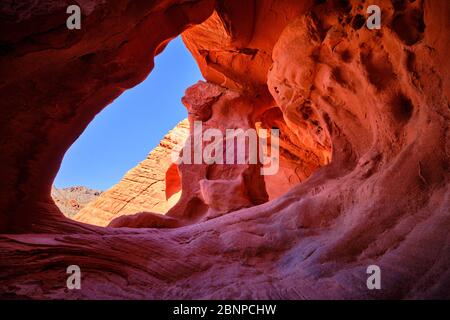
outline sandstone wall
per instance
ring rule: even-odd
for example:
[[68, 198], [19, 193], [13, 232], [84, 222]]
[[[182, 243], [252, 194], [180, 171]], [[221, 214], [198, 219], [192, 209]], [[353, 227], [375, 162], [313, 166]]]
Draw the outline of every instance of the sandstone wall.
[[[368, 1], [301, 1], [295, 0], [221, 1], [89, 2], [86, 29], [75, 37], [60, 27], [62, 1], [51, 1], [38, 12], [23, 12], [8, 2], [0, 4], [2, 30], [16, 30], [1, 34], [2, 48], [0, 59], [2, 104], [0, 159], [3, 167], [0, 200], [1, 296], [20, 298], [150, 298], [343, 299], [450, 298], [450, 243], [447, 231], [450, 225], [449, 124], [450, 62], [448, 58], [449, 36], [441, 30], [449, 30], [450, 3], [445, 0], [386, 1], [372, 0], [382, 8], [382, 29], [369, 31], [363, 24]], [[205, 165], [193, 170], [180, 168], [183, 190], [191, 194], [193, 201], [184, 197], [163, 220], [146, 213], [117, 224], [128, 226], [154, 226], [148, 229], [101, 228], [66, 220], [49, 200], [50, 186], [64, 152], [98, 111], [121, 92], [142, 80], [151, 68], [151, 58], [163, 48], [166, 41], [190, 27], [183, 36], [208, 82], [189, 89], [185, 102], [190, 111], [212, 108], [211, 120], [224, 109], [229, 111], [221, 120], [247, 126], [280, 124], [286, 135], [284, 146], [303, 180], [277, 199], [248, 207], [249, 195], [242, 192], [243, 182], [230, 183], [249, 168], [234, 168], [229, 180], [221, 168], [213, 170], [219, 179], [208, 179]], [[65, 267], [76, 262], [84, 271], [83, 290], [67, 293]], [[367, 290], [367, 266], [376, 265], [382, 269], [382, 290]], [[236, 208], [220, 202], [220, 193], [237, 204]], [[213, 104], [209, 98], [223, 92]], [[247, 191], [263, 182], [256, 180]], [[198, 186], [196, 179], [207, 180]], [[115, 24], [118, 15], [123, 23]]]
[[[179, 197], [179, 191], [181, 191], [181, 184], [177, 167], [172, 165], [172, 153], [178, 146], [182, 146], [189, 134], [189, 124], [187, 120], [181, 122], [164, 137], [156, 148], [151, 151], [146, 159], [130, 170], [125, 175], [119, 182], [81, 210], [73, 218], [74, 220], [85, 223], [101, 226], [107, 226], [113, 219], [123, 215], [135, 214], [143, 211], [164, 214], [175, 204]], [[168, 171], [170, 172], [174, 170], [174, 175], [167, 175]], [[171, 194], [165, 192], [171, 190]]]

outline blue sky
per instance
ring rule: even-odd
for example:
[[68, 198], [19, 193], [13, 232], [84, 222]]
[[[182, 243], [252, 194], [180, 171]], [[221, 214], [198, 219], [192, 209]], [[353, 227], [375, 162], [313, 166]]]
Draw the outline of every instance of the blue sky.
[[127, 171], [142, 161], [153, 148], [158, 145], [161, 138], [180, 121], [187, 117], [187, 112], [181, 102], [185, 89], [203, 78], [193, 58], [184, 45], [180, 37], [172, 40], [160, 55], [155, 58], [155, 67], [146, 80], [137, 86], [125, 92], [96, 116], [84, 132], [66, 153], [60, 169], [54, 183], [56, 187], [61, 188], [80, 185], [95, 189], [106, 190], [119, 181]]

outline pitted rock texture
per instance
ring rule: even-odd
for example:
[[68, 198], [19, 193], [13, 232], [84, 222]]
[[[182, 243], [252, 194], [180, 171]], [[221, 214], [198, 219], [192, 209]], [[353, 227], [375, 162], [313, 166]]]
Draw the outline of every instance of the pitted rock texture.
[[[156, 1], [149, 3], [135, 1], [91, 2], [84, 31], [68, 35], [59, 12], [59, 1], [50, 1], [37, 13], [23, 12], [9, 1], [1, 3], [1, 30], [16, 30], [1, 34], [2, 48], [0, 58], [2, 106], [0, 158], [3, 170], [0, 197], [0, 296], [6, 298], [55, 298], [240, 299], [399, 299], [450, 298], [450, 213], [450, 130], [450, 81], [449, 36], [442, 30], [449, 30], [450, 3], [445, 0], [423, 0], [407, 1], [373, 0], [382, 10], [382, 29], [369, 31], [363, 24], [368, 1], [259, 0], [255, 1]], [[284, 132], [285, 165], [297, 167], [300, 183], [268, 202], [247, 207], [238, 192], [241, 182], [222, 184], [224, 170], [218, 170], [220, 179], [204, 181], [206, 166], [181, 172], [183, 191], [195, 197], [182, 198], [165, 217], [140, 213], [125, 223], [135, 227], [153, 223], [153, 228], [99, 228], [65, 219], [49, 198], [51, 182], [65, 151], [97, 112], [122, 91], [140, 82], [151, 70], [151, 59], [171, 38], [182, 32], [208, 83], [191, 87], [184, 102], [193, 117], [215, 120], [215, 109], [229, 111], [219, 119], [244, 125], [265, 127], [277, 124]], [[66, 288], [66, 266], [76, 263], [84, 270], [83, 289], [69, 292]], [[382, 269], [382, 290], [367, 290], [367, 266], [376, 265]], [[225, 190], [224, 185], [241, 210], [220, 202], [214, 190]], [[223, 92], [218, 100], [213, 99], [211, 115], [206, 102]], [[115, 24], [118, 15], [122, 23]]]
[[106, 226], [114, 219], [120, 216], [133, 214], [144, 211], [160, 214], [164, 214], [177, 202], [181, 188], [181, 184], [177, 166], [172, 165], [172, 154], [179, 146], [183, 145], [189, 134], [189, 124], [187, 120], [183, 120], [163, 138], [157, 147], [150, 152], [147, 158], [132, 169], [115, 185], [104, 193], [94, 201], [90, 203], [76, 214], [73, 219], [80, 222], [101, 226]]
[[[264, 97], [244, 95], [236, 91], [214, 84], [201, 81], [187, 89], [182, 101], [188, 111], [190, 133], [185, 135], [183, 143], [176, 143], [169, 149], [178, 153], [181, 163], [177, 164], [167, 156], [155, 152], [154, 159], [147, 167], [166, 172], [167, 197], [177, 191], [182, 190], [169, 206], [154, 207], [154, 203], [147, 193], [161, 195], [165, 188], [163, 180], [156, 184], [148, 181], [152, 174], [142, 171], [139, 166], [131, 171], [132, 175], [137, 170], [144, 179], [125, 179], [77, 216], [75, 220], [95, 224], [96, 219], [107, 216], [109, 220], [117, 216], [110, 225], [116, 227], [146, 227], [183, 225], [206, 220], [240, 209], [258, 205], [278, 197], [306, 178], [325, 162], [304, 146], [288, 128], [279, 109], [271, 105], [272, 101]], [[255, 133], [254, 153], [258, 153], [260, 146], [257, 131], [276, 128], [281, 130], [280, 140], [279, 171], [273, 163], [273, 174], [261, 175], [262, 163], [253, 164], [250, 160], [251, 132]], [[204, 155], [214, 156], [217, 143], [222, 153], [221, 163], [206, 163]], [[241, 129], [242, 137], [238, 134], [227, 136], [227, 129]], [[132, 205], [120, 203], [119, 198], [132, 198]], [[135, 199], [136, 193], [132, 189], [145, 190], [143, 195]], [[243, 163], [236, 162], [242, 147]], [[231, 150], [234, 154], [233, 162], [229, 163], [228, 154]], [[209, 137], [208, 133], [218, 134], [221, 141], [216, 141], [217, 137]], [[167, 213], [167, 218], [159, 217], [154, 213]], [[268, 138], [267, 147], [270, 151], [272, 139]], [[130, 189], [128, 180], [132, 180], [135, 187]], [[87, 220], [80, 217], [85, 211], [88, 215]], [[179, 189], [173, 191], [174, 180]], [[104, 207], [103, 212], [95, 210], [99, 207]], [[113, 205], [119, 205], [119, 210], [114, 210]], [[196, 133], [196, 123], [201, 125]], [[122, 195], [118, 196], [116, 190], [120, 190]], [[250, 138], [244, 136], [250, 132]]]

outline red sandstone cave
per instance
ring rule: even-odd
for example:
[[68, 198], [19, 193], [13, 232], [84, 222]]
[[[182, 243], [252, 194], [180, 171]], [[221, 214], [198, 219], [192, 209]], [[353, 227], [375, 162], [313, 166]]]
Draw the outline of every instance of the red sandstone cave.
[[[77, 1], [82, 9], [82, 29], [68, 31], [66, 25], [68, 0], [20, 1], [5, 0], [0, 3], [0, 164], [0, 299], [413, 299], [450, 298], [450, 136], [450, 66], [449, 51], [450, 2], [446, 0], [243, 0]], [[189, 121], [202, 120], [207, 128], [280, 128], [280, 175], [262, 178], [257, 165], [183, 165], [170, 169], [168, 197], [181, 190], [181, 200], [163, 217], [147, 212], [115, 221], [106, 229], [66, 219], [50, 198], [51, 186], [65, 152], [97, 114], [124, 91], [140, 83], [152, 70], [154, 56], [163, 51], [166, 44], [180, 34], [199, 66], [206, 81], [188, 87], [183, 102], [189, 113]], [[382, 7], [382, 29], [372, 31], [364, 26], [367, 5], [374, 3]], [[66, 287], [66, 266], [77, 264], [83, 271], [82, 290], [69, 291]], [[368, 265], [378, 265], [382, 272], [382, 290], [368, 290], [366, 283]]]

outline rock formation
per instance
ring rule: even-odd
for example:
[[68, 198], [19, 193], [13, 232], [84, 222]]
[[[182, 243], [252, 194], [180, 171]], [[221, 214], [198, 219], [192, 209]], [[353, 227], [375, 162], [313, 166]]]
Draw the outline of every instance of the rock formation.
[[[47, 0], [45, 7], [28, 0], [29, 6], [17, 7], [12, 0], [0, 3], [0, 34], [1, 135], [0, 236], [0, 297], [13, 299], [24, 298], [140, 298], [155, 299], [192, 298], [275, 299], [399, 299], [450, 298], [450, 243], [448, 233], [450, 222], [450, 138], [450, 89], [449, 30], [450, 3], [445, 0], [382, 0], [364, 1], [351, 0], [159, 1], [148, 2], [121, 0], [105, 3], [95, 0], [83, 2], [83, 28], [77, 32], [65, 29], [65, 7], [63, 1]], [[182, 197], [166, 216], [144, 211], [110, 223], [116, 228], [102, 228], [65, 219], [50, 198], [51, 184], [64, 153], [98, 111], [125, 90], [141, 82], [152, 69], [152, 59], [170, 39], [181, 33], [207, 81], [189, 88], [183, 101], [189, 112], [189, 122], [199, 118], [208, 127], [279, 128], [281, 132], [280, 173], [267, 180], [255, 174], [255, 166], [179, 165]], [[83, 270], [82, 290], [66, 290], [66, 268], [75, 263]], [[376, 4], [382, 9], [381, 29], [369, 30], [365, 25], [367, 5]], [[368, 290], [366, 285], [368, 265], [378, 265], [382, 273], [382, 290]]]
[[172, 163], [172, 151], [184, 143], [189, 133], [189, 124], [186, 119], [180, 123], [163, 138], [158, 146], [150, 152], [147, 158], [132, 169], [115, 185], [110, 189], [105, 192], [97, 199], [81, 210], [73, 219], [80, 222], [101, 226], [106, 226], [115, 218], [120, 216], [134, 214], [143, 211], [149, 211], [155, 213], [164, 214], [176, 203], [179, 197], [181, 189], [181, 184], [177, 166]]
[[96, 199], [100, 196], [102, 192], [97, 190], [93, 190], [82, 186], [71, 187], [65, 188], [60, 189], [53, 186], [51, 192], [51, 196], [53, 200], [58, 207], [65, 216], [72, 218], [81, 210], [88, 204]]

